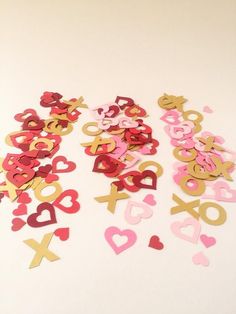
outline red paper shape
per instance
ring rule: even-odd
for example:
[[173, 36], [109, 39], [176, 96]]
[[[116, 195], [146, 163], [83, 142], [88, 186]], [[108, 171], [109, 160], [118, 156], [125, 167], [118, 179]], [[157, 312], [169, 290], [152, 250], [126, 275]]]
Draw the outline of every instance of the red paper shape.
[[[32, 116], [34, 115], [27, 117], [24, 121], [22, 127], [23, 130], [41, 130], [43, 129], [45, 125], [44, 121], [39, 118], [38, 116]], [[35, 125], [31, 125], [32, 121]]]
[[22, 112], [24, 113], [19, 113], [14, 116], [15, 120], [19, 122], [24, 122], [24, 121], [29, 115], [32, 116], [37, 116], [37, 112], [34, 109], [30, 108], [28, 109], [26, 109]]
[[[138, 175], [134, 176], [133, 181], [133, 182], [137, 187], [141, 188], [152, 189], [156, 189], [157, 183], [157, 177], [155, 173], [153, 171], [149, 170], [146, 170], [144, 171]], [[152, 181], [151, 184], [149, 184], [142, 182], [146, 178], [151, 178]]]
[[19, 204], [18, 208], [17, 208], [13, 211], [13, 215], [18, 216], [22, 215], [26, 215], [27, 213], [27, 206], [24, 204]]
[[[55, 173], [62, 173], [69, 172], [73, 171], [76, 167], [76, 164], [74, 162], [70, 161], [67, 160], [66, 157], [62, 156], [58, 156], [54, 158], [52, 162], [52, 172]], [[62, 162], [68, 167], [64, 168], [58, 168], [58, 164], [59, 162]]]
[[[128, 97], [118, 96], [117, 95], [115, 102], [116, 103], [117, 103], [122, 110], [126, 108], [127, 107], [129, 107], [135, 105], [134, 100]], [[122, 105], [119, 103], [123, 102], [123, 104]]]
[[[72, 189], [68, 189], [68, 190], [63, 191], [59, 197], [53, 202], [53, 205], [65, 212], [70, 214], [78, 212], [80, 208], [80, 205], [78, 201], [77, 203], [78, 193], [78, 192]], [[63, 205], [62, 203], [65, 197], [70, 197], [71, 202], [71, 206], [68, 207]]]
[[150, 239], [149, 244], [148, 246], [154, 249], [158, 250], [162, 250], [164, 248], [164, 244], [161, 242], [159, 237], [155, 235], [153, 235]]
[[26, 223], [25, 221], [20, 218], [14, 218], [12, 221], [12, 228], [11, 226], [12, 231], [17, 231], [21, 229]]
[[58, 238], [62, 241], [66, 241], [69, 237], [69, 233], [70, 229], [68, 228], [59, 228], [57, 229], [56, 229], [54, 233], [56, 235], [54, 236], [60, 237]]
[[23, 185], [31, 180], [35, 175], [35, 171], [30, 168], [25, 168], [20, 170], [18, 169], [14, 169], [10, 171], [8, 171], [6, 175], [7, 179], [17, 187], [19, 188]]
[[[28, 218], [27, 221], [28, 225], [35, 228], [41, 227], [52, 224], [57, 223], [57, 221], [54, 206], [51, 204], [47, 202], [42, 202], [44, 203], [39, 204], [36, 210], [36, 213], [31, 214]], [[45, 221], [38, 221], [38, 219], [44, 211], [48, 211], [49, 214], [51, 218]]]
[[29, 196], [27, 192], [22, 192], [19, 196], [17, 200], [18, 204], [19, 203], [29, 204], [32, 200]]

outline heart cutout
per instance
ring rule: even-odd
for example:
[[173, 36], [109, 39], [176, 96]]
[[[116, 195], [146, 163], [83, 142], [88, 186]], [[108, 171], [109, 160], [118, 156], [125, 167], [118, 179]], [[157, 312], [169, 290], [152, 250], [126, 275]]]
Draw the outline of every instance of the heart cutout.
[[[54, 158], [52, 162], [52, 172], [55, 173], [62, 173], [69, 172], [73, 171], [76, 167], [76, 164], [74, 162], [70, 161], [67, 160], [66, 157], [62, 156], [58, 156]], [[68, 167], [64, 168], [66, 167], [61, 168], [59, 167], [59, 163], [63, 163], [63, 167], [65, 165]]]
[[[57, 223], [56, 217], [55, 210], [53, 205], [47, 202], [42, 202], [44, 203], [39, 204], [36, 210], [36, 213], [31, 214], [28, 218], [27, 221], [28, 225], [35, 228], [41, 227], [52, 224]], [[42, 221], [37, 220], [39, 219], [42, 214], [42, 213], [46, 211], [47, 211], [50, 217], [48, 220]]]
[[[59, 197], [53, 202], [54, 207], [55, 206], [66, 213], [68, 213], [70, 214], [78, 212], [80, 208], [80, 206], [79, 202], [77, 202], [78, 195], [77, 191], [70, 189], [63, 191]], [[63, 205], [63, 201], [65, 201], [65, 197], [66, 198], [69, 197], [70, 199], [71, 206], [67, 206]]]
[[[133, 182], [136, 186], [140, 188], [151, 189], [156, 189], [157, 183], [157, 178], [156, 173], [150, 170], [146, 170], [141, 173], [135, 176], [134, 175]], [[143, 181], [148, 178], [152, 179], [151, 180], [151, 184], [148, 184], [144, 182]]]
[[[125, 250], [126, 250], [135, 244], [137, 237], [134, 231], [128, 229], [124, 230], [120, 230], [119, 228], [113, 226], [108, 228], [107, 228], [105, 232], [105, 238], [108, 243], [117, 255], [118, 254], [119, 254]], [[117, 245], [114, 241], [113, 239], [114, 235], [118, 235], [122, 237], [126, 237], [127, 239], [125, 243], [121, 245]]]
[[[201, 226], [199, 222], [195, 219], [191, 217], [188, 218], [187, 218], [182, 222], [175, 222], [171, 224], [171, 229], [174, 234], [178, 237], [184, 240], [188, 241], [192, 243], [197, 243], [198, 241], [201, 230]], [[192, 228], [192, 235], [190, 235], [184, 234], [182, 229], [187, 228], [185, 227], [191, 226]]]
[[[126, 221], [131, 224], [137, 224], [143, 219], [145, 219], [150, 218], [153, 214], [153, 212], [151, 208], [144, 204], [129, 200], [127, 203], [127, 205], [124, 216], [125, 216]], [[132, 213], [134, 208], [137, 208], [142, 209], [142, 212], [138, 214], [135, 215]]]

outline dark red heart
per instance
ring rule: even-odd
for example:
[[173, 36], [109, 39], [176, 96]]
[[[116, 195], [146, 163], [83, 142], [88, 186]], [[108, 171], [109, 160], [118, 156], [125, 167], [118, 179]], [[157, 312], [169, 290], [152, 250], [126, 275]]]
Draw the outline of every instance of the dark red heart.
[[[45, 124], [43, 120], [42, 120], [37, 116], [29, 116], [31, 117], [27, 117], [24, 121], [22, 127], [23, 130], [42, 130], [44, 128]], [[31, 123], [34, 123], [34, 125], [31, 125]]]
[[[141, 188], [152, 189], [156, 189], [157, 183], [157, 178], [156, 173], [150, 170], [146, 170], [144, 171], [138, 175], [134, 176], [133, 181], [133, 182], [137, 187]], [[143, 182], [146, 178], [151, 178], [151, 184], [147, 184]]]
[[[106, 155], [100, 155], [98, 156], [97, 156], [94, 162], [94, 166], [92, 171], [100, 173], [110, 173], [115, 171], [117, 167], [116, 162], [115, 164], [114, 159]], [[101, 164], [105, 167], [103, 168], [100, 167]]]
[[[134, 100], [128, 97], [118, 96], [117, 95], [115, 102], [116, 103], [117, 103], [122, 110], [126, 108], [127, 107], [129, 107], [135, 105]], [[118, 104], [121, 102], [123, 102], [123, 105]]]
[[[31, 214], [28, 218], [27, 221], [28, 225], [35, 228], [41, 227], [52, 224], [57, 223], [57, 221], [54, 206], [51, 204], [47, 202], [42, 202], [44, 203], [39, 204], [36, 210], [36, 213]], [[48, 220], [44, 221], [39, 221], [38, 219], [44, 211], [46, 211], [49, 213], [50, 217]]]

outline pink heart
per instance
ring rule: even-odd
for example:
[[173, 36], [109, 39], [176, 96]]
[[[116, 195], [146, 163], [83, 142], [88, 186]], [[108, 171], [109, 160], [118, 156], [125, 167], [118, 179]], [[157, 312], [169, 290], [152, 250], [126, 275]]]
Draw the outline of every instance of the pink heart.
[[196, 265], [201, 265], [207, 267], [205, 266], [209, 266], [209, 261], [207, 257], [205, 256], [203, 252], [198, 252], [200, 253], [195, 254], [192, 258], [193, 263]]
[[231, 202], [236, 202], [236, 190], [230, 188], [230, 187], [226, 182], [222, 181], [215, 182], [217, 183], [209, 182], [208, 181], [207, 186], [211, 187], [215, 193], [214, 195], [208, 195], [206, 192], [203, 196], [204, 199], [210, 198], [208, 199], [214, 199], [218, 201]]
[[[137, 237], [134, 231], [127, 229], [122, 231], [118, 228], [113, 226], [109, 227], [108, 227], [105, 232], [105, 238], [108, 243], [117, 255], [118, 254], [119, 254], [130, 247], [134, 245], [137, 239]], [[127, 238], [127, 241], [123, 244], [119, 246], [114, 242], [113, 237], [114, 235], [118, 235], [122, 237], [123, 236]]]
[[176, 111], [172, 110], [170, 110], [166, 112], [160, 119], [165, 122], [169, 124], [175, 125], [181, 122], [179, 120], [180, 113]]
[[191, 121], [184, 121], [176, 125], [171, 125], [169, 129], [169, 133], [172, 138], [177, 139], [181, 139], [185, 136], [183, 135], [191, 134], [192, 130], [194, 127], [194, 123]]
[[144, 202], [151, 206], [155, 206], [156, 204], [156, 200], [155, 202], [154, 195], [152, 194], [147, 194], [143, 200]]
[[216, 244], [216, 239], [214, 237], [210, 237], [204, 234], [203, 233], [200, 237], [201, 242], [203, 243], [206, 248], [208, 248]]
[[[153, 212], [151, 208], [144, 204], [133, 201], [128, 201], [127, 206], [125, 212], [125, 218], [128, 223], [133, 224], [138, 224], [141, 220], [142, 219], [146, 219], [152, 216]], [[142, 213], [134, 215], [133, 216], [132, 211], [134, 207], [143, 209]]]
[[18, 216], [22, 215], [26, 215], [27, 213], [27, 206], [24, 204], [20, 204], [17, 209], [16, 208], [13, 212], [13, 215]]
[[[186, 218], [183, 222], [175, 222], [171, 224], [171, 229], [174, 234], [178, 237], [184, 240], [188, 241], [192, 243], [196, 243], [198, 242], [199, 234], [200, 236], [201, 227], [200, 223], [195, 219], [191, 217], [188, 217], [190, 218]], [[182, 230], [184, 228], [189, 227], [187, 226], [191, 226], [193, 230], [192, 236], [191, 234], [190, 236], [188, 235], [183, 233]]]
[[213, 113], [213, 110], [208, 106], [204, 106], [203, 109], [204, 112], [209, 113]]
[[21, 228], [27, 223], [20, 218], [14, 218], [12, 221], [12, 228], [11, 226], [12, 231], [17, 231], [21, 229]]

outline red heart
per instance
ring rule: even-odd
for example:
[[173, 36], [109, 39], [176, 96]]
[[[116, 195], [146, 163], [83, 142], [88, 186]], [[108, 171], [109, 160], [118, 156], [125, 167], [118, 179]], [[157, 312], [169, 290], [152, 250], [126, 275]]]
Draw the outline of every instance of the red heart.
[[15, 164], [18, 157], [19, 159], [19, 155], [17, 154], [12, 154], [8, 153], [4, 159], [2, 165], [2, 167], [6, 170], [11, 170], [16, 168], [16, 165]]
[[164, 248], [164, 244], [160, 241], [159, 237], [155, 235], [153, 235], [150, 239], [149, 244], [148, 246], [154, 249], [161, 250]]
[[[80, 206], [79, 202], [77, 202], [78, 195], [77, 191], [70, 189], [63, 191], [59, 197], [53, 202], [53, 205], [65, 212], [70, 214], [78, 212], [80, 208]], [[63, 205], [62, 202], [66, 197], [70, 197], [72, 206], [68, 207]]]
[[35, 171], [30, 168], [23, 168], [25, 169], [17, 170], [19, 169], [14, 169], [10, 171], [8, 171], [6, 175], [7, 179], [17, 187], [19, 188], [23, 185], [31, 180], [35, 175]]
[[18, 148], [25, 152], [29, 150], [30, 144], [26, 143], [20, 143], [18, 146]]
[[[116, 163], [113, 162], [114, 159], [106, 155], [100, 155], [98, 156], [97, 156], [94, 162], [94, 166], [92, 171], [102, 173], [107, 173], [115, 171], [117, 166]], [[104, 167], [105, 168], [99, 168], [101, 162]]]
[[[135, 184], [134, 184], [134, 180], [135, 176], [140, 175], [140, 172], [138, 171], [130, 171], [126, 173], [117, 177], [122, 183], [123, 187], [129, 191], [134, 192], [140, 191], [139, 190], [140, 188]], [[121, 189], [121, 184], [116, 181], [115, 184], [118, 188], [119, 189]], [[132, 182], [133, 184], [130, 184], [129, 181], [125, 180], [129, 177], [132, 177]]]
[[[36, 213], [31, 214], [28, 218], [27, 221], [28, 225], [35, 228], [44, 226], [52, 224], [57, 223], [56, 217], [55, 210], [53, 205], [47, 202], [42, 202], [44, 203], [39, 204], [36, 210]], [[38, 221], [38, 219], [41, 215], [43, 211], [48, 211], [49, 215], [50, 213], [50, 217], [48, 220], [44, 221]]]
[[[61, 173], [73, 171], [76, 167], [76, 164], [74, 162], [70, 161], [67, 160], [66, 157], [62, 156], [58, 156], [54, 158], [52, 162], [52, 172], [55, 173]], [[61, 162], [68, 166], [65, 168], [58, 168], [58, 163]]]
[[[38, 116], [33, 116], [33, 115], [31, 116], [26, 118], [23, 123], [22, 128], [24, 130], [41, 130], [43, 129], [45, 125], [44, 121], [39, 118]], [[35, 125], [31, 125], [32, 121]]]
[[32, 200], [29, 196], [27, 192], [23, 192], [23, 194], [22, 192], [18, 198], [17, 202], [20, 203], [22, 203], [27, 204], [31, 202]]
[[58, 238], [62, 241], [66, 241], [69, 237], [69, 228], [59, 228], [57, 229], [56, 229], [54, 233], [56, 235], [54, 236], [60, 237]]
[[30, 109], [25, 109], [23, 113], [19, 113], [14, 116], [15, 120], [19, 122], [24, 122], [24, 121], [26, 118], [28, 114], [35, 116], [37, 116], [37, 112], [33, 109], [29, 108]]
[[[26, 144], [30, 144], [32, 141], [35, 135], [34, 133], [21, 131], [22, 132], [13, 133], [15, 134], [10, 135], [10, 139], [12, 143], [15, 147], [19, 147], [21, 145]], [[19, 142], [16, 140], [22, 138], [23, 136], [24, 140], [20, 142]]]
[[[152, 189], [156, 189], [157, 182], [157, 178], [156, 174], [152, 171], [150, 170], [146, 170], [144, 171], [138, 175], [134, 176], [133, 181], [133, 182], [137, 187], [141, 188]], [[151, 184], [148, 184], [141, 182], [147, 178], [151, 178], [152, 181]]]
[[59, 179], [58, 175], [52, 174], [48, 174], [45, 178], [46, 183], [50, 184], [51, 183], [58, 180]]
[[18, 216], [22, 215], [26, 215], [27, 213], [27, 206], [24, 204], [20, 204], [17, 209], [16, 208], [13, 212], [13, 215]]
[[127, 115], [129, 117], [133, 117], [135, 116], [142, 117], [146, 116], [146, 111], [141, 107], [135, 104], [135, 105], [129, 107], [125, 109], [125, 115]]
[[12, 228], [11, 226], [12, 231], [17, 231], [21, 229], [21, 228], [27, 223], [20, 218], [14, 218], [12, 221]]
[[[135, 105], [134, 100], [128, 97], [117, 96], [115, 102], [116, 103], [117, 103], [122, 110], [126, 108], [127, 107], [129, 107]], [[123, 101], [123, 104], [122, 105], [118, 103]]]

